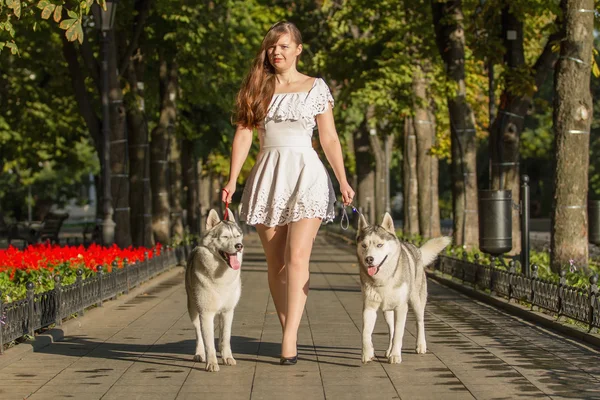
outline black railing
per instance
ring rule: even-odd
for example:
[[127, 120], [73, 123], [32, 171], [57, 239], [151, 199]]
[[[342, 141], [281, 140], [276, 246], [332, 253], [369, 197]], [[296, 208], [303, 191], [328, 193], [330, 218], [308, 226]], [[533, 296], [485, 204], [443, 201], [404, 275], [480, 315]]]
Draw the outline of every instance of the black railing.
[[150, 259], [147, 253], [144, 261], [129, 264], [124, 260], [125, 265], [121, 268], [116, 268], [116, 262], [111, 273], [105, 273], [102, 266], [97, 266], [97, 273], [86, 279], [82, 279], [83, 270], [77, 270], [76, 282], [70, 285], [62, 286], [60, 275], [54, 276], [55, 288], [38, 294], [34, 292], [35, 286], [33, 282], [26, 283], [27, 294], [26, 298], [18, 301], [7, 303], [2, 303], [2, 293], [0, 293], [0, 353], [3, 352], [4, 344], [27, 335], [33, 336], [35, 331], [52, 325], [60, 326], [63, 319], [75, 314], [79, 316], [83, 315], [86, 308], [94, 305], [101, 306], [103, 301], [113, 298], [122, 293], [127, 293], [133, 288], [143, 283], [156, 275], [177, 264], [184, 264], [193, 246], [189, 245], [164, 250], [160, 255], [155, 255]]
[[488, 290], [493, 294], [526, 303], [533, 309], [537, 307], [553, 313], [557, 317], [566, 317], [587, 324], [589, 332], [594, 328], [600, 328], [600, 304], [598, 286], [598, 276], [594, 275], [589, 278], [589, 286], [585, 289], [577, 288], [566, 284], [566, 271], [562, 270], [558, 283], [538, 278], [538, 266], [532, 265], [531, 269], [531, 277], [518, 273], [514, 262], [509, 263], [508, 270], [496, 267], [494, 261], [492, 265], [487, 265], [441, 254], [437, 261], [430, 266], [429, 270], [438, 271], [456, 278], [478, 290], [484, 291]]

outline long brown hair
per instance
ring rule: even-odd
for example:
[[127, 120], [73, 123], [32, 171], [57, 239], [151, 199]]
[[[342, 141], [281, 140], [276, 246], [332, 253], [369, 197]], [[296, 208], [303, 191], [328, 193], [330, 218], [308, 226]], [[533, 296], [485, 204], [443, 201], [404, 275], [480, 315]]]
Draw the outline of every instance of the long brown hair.
[[266, 117], [269, 104], [274, 93], [275, 89], [275, 70], [268, 58], [268, 49], [277, 43], [280, 37], [285, 34], [290, 34], [291, 38], [296, 45], [302, 44], [302, 39], [301, 34], [297, 27], [292, 23], [287, 21], [281, 21], [272, 26], [264, 37], [260, 48], [249, 72], [245, 78], [236, 100], [236, 124], [252, 129], [257, 126]]

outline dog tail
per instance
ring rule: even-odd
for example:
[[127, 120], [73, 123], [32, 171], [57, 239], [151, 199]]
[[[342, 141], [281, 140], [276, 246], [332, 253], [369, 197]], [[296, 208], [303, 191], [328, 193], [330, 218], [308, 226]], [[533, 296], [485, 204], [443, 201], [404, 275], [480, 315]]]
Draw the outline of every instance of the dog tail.
[[426, 266], [432, 263], [437, 257], [440, 252], [451, 243], [451, 238], [446, 236], [442, 236], [440, 237], [431, 239], [421, 246], [420, 249], [422, 257], [423, 266]]

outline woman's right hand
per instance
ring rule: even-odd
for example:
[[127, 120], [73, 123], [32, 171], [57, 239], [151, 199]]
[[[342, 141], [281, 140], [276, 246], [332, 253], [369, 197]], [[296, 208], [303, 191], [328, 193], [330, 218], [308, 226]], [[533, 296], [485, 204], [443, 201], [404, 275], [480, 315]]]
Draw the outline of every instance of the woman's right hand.
[[236, 182], [234, 181], [229, 181], [226, 186], [222, 189], [222, 201], [225, 203], [231, 203], [233, 195], [236, 189]]

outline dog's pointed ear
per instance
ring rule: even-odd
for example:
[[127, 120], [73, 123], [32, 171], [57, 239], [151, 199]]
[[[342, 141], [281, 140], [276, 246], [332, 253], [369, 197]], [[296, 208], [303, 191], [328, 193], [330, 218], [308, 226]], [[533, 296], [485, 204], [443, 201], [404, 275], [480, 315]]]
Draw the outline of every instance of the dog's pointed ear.
[[211, 229], [215, 226], [221, 221], [219, 216], [216, 210], [212, 208], [209, 212], [206, 223], [206, 229], [207, 231]]
[[362, 231], [365, 228], [369, 226], [369, 224], [366, 219], [362, 213], [359, 213], [358, 230], [358, 232]]
[[383, 218], [381, 226], [387, 231], [390, 233], [395, 235], [395, 232], [393, 220], [391, 216], [388, 212], [386, 212]]
[[226, 213], [227, 215], [226, 221], [227, 220], [234, 223], [236, 222], [232, 211], [228, 209]]

